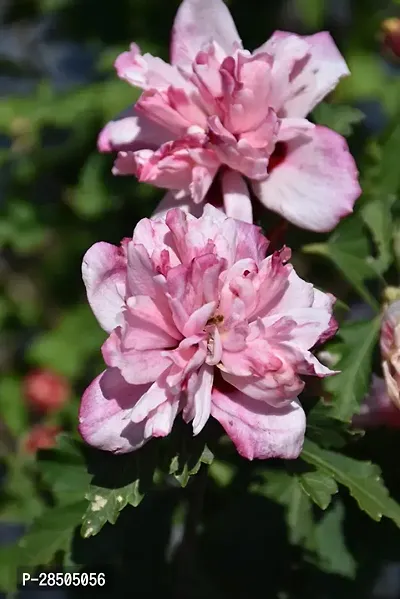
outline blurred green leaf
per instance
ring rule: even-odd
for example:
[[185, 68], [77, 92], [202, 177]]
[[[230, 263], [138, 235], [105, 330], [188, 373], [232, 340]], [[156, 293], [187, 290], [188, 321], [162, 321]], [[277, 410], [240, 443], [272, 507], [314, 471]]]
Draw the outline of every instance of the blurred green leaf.
[[21, 380], [14, 376], [6, 376], [1, 378], [0, 379], [0, 411], [2, 418], [12, 433], [17, 436], [21, 435], [25, 431], [27, 424], [27, 414], [26, 405], [22, 393], [21, 384]]
[[75, 529], [81, 521], [87, 505], [85, 501], [66, 505], [57, 506], [46, 510], [33, 524], [18, 544], [20, 550], [19, 563], [25, 566], [47, 565], [52, 562], [55, 555], [58, 551], [68, 551], [70, 546]]
[[265, 471], [261, 473], [265, 481], [262, 485], [254, 485], [252, 490], [265, 496], [281, 505], [285, 508], [285, 515], [290, 542], [296, 545], [307, 541], [312, 533], [313, 526], [312, 505], [307, 495], [301, 485], [298, 477], [283, 471]]
[[327, 127], [348, 138], [352, 134], [354, 126], [360, 123], [365, 117], [363, 112], [353, 107], [344, 105], [330, 104], [322, 102], [314, 109], [312, 114], [314, 120], [318, 125], [322, 125]]
[[314, 254], [323, 256], [331, 260], [349, 282], [366, 302], [377, 311], [380, 307], [365, 285], [365, 281], [376, 277], [377, 273], [371, 263], [370, 249], [368, 242], [362, 223], [357, 216], [352, 216], [343, 221], [335, 230], [332, 234], [327, 243], [319, 243], [306, 245], [302, 248], [304, 253]]
[[19, 550], [16, 544], [9, 546], [7, 545], [0, 547], [0, 592], [8, 593], [12, 593], [16, 591], [18, 582], [17, 578], [18, 566], [20, 565], [19, 556]]
[[102, 176], [103, 156], [94, 154], [89, 157], [84, 166], [77, 186], [70, 194], [70, 201], [69, 203], [76, 213], [83, 218], [88, 219], [94, 219], [99, 217], [112, 208], [113, 204], [102, 180]]
[[307, 27], [311, 29], [316, 30], [320, 29], [323, 25], [325, 8], [325, 0], [297, 0], [296, 6], [300, 13], [301, 18]]
[[351, 437], [359, 436], [364, 434], [358, 431], [357, 433], [345, 423], [332, 418], [332, 409], [331, 405], [319, 401], [310, 411], [307, 415], [307, 437], [322, 447], [329, 449], [330, 448], [339, 449], [343, 447], [347, 444]]
[[28, 358], [34, 364], [52, 369], [70, 378], [75, 378], [82, 374], [87, 366], [88, 358], [98, 351], [103, 342], [105, 334], [100, 328], [89, 307], [83, 304], [75, 307], [66, 313], [57, 327], [44, 333], [35, 339], [28, 351]]
[[391, 209], [394, 199], [393, 197], [383, 195], [378, 198], [374, 198], [365, 203], [361, 209], [361, 216], [371, 232], [378, 250], [378, 257], [369, 259], [373, 262], [375, 270], [381, 273], [386, 272], [393, 260], [393, 251], [392, 247], [393, 241], [393, 221]]
[[334, 505], [324, 514], [320, 521], [316, 524], [314, 534], [315, 550], [318, 556], [317, 567], [324, 572], [340, 575], [352, 579], [355, 577], [357, 566], [355, 559], [346, 546], [343, 526], [343, 522], [345, 514], [343, 504], [339, 501], [335, 501]]
[[333, 398], [331, 415], [341, 421], [349, 423], [353, 415], [357, 412], [361, 402], [367, 393], [370, 379], [372, 354], [380, 331], [380, 317], [376, 317], [374, 320], [357, 322], [342, 326], [338, 333], [344, 342], [344, 350], [342, 358], [335, 367], [340, 373], [325, 380], [325, 387], [329, 393], [333, 394]]
[[300, 475], [279, 471], [271, 471], [265, 470], [260, 473], [264, 481], [261, 485], [257, 484], [253, 486], [252, 490], [282, 505], [285, 509], [285, 516], [288, 529], [289, 539], [292, 544], [302, 546], [307, 552], [307, 559], [312, 561], [321, 571], [340, 574], [347, 577], [353, 577], [355, 572], [355, 565], [354, 560], [345, 545], [343, 537], [342, 522], [344, 516], [343, 507], [340, 502], [335, 501], [334, 505], [319, 519], [315, 518], [312, 507], [312, 500], [325, 510], [331, 502], [332, 497], [337, 491], [337, 484], [331, 475], [320, 471], [310, 472]]
[[361, 509], [367, 513], [373, 519], [380, 522], [382, 515], [394, 521], [396, 525], [400, 527], [400, 506], [391, 497], [381, 478], [380, 468], [371, 462], [359, 461], [337, 453], [323, 449], [306, 438], [301, 458], [323, 473], [346, 487]]
[[74, 440], [65, 434], [58, 436], [56, 448], [43, 451], [40, 452], [38, 465], [41, 474], [44, 481], [52, 491], [58, 503], [63, 504], [74, 503], [84, 499], [89, 487], [91, 476], [87, 471], [85, 456], [83, 454], [82, 443]]

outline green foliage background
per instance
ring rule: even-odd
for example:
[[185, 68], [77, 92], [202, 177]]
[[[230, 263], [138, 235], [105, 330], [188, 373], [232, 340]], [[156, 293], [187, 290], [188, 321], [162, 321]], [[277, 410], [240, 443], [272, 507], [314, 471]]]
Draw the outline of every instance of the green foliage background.
[[[100, 347], [104, 336], [87, 305], [80, 273], [82, 256], [91, 244], [100, 240], [116, 243], [132, 233], [137, 220], [152, 213], [163, 193], [131, 179], [111, 176], [112, 157], [97, 154], [96, 139], [101, 126], [136, 99], [134, 90], [116, 78], [112, 65], [115, 58], [134, 39], [144, 50], [167, 59], [170, 29], [178, 0], [16, 0], [1, 7], [0, 84], [0, 206], [0, 459], [3, 472], [0, 493], [0, 526], [18, 523], [27, 527], [21, 542], [3, 544], [0, 531], [0, 591], [14, 592], [20, 565], [26, 569], [53, 563], [75, 569], [106, 571], [112, 584], [104, 596], [165, 597], [239, 599], [261, 595], [280, 599], [373, 597], [386, 565], [400, 562], [400, 471], [398, 465], [399, 431], [387, 429], [370, 430], [364, 437], [347, 428], [369, 386], [372, 371], [379, 373], [378, 339], [382, 293], [387, 285], [399, 286], [400, 248], [400, 67], [383, 52], [379, 36], [381, 20], [396, 14], [396, 5], [376, 0], [269, 2], [265, 0], [233, 0], [229, 3], [246, 47], [258, 47], [277, 28], [309, 33], [325, 28], [331, 30], [353, 73], [312, 116], [346, 136], [358, 163], [364, 192], [355, 213], [327, 237], [290, 228], [286, 242], [294, 249], [294, 262], [301, 275], [339, 298], [337, 315], [342, 325], [339, 336], [326, 348], [339, 357], [340, 376], [330, 379], [324, 388], [312, 384], [302, 399], [308, 413], [307, 439], [301, 461], [249, 463], [239, 458], [213, 422], [195, 443], [179, 425], [170, 439], [152, 443], [134, 457], [113, 458], [85, 448], [76, 433], [78, 402], [84, 387], [103, 369]], [[37, 418], [26, 408], [22, 388], [23, 377], [34, 367], [51, 369], [67, 378], [73, 391], [65, 409], [44, 421], [62, 426], [67, 433], [59, 438], [57, 448], [34, 457], [25, 454], [22, 442]], [[262, 220], [267, 230], [273, 227], [274, 215]]]

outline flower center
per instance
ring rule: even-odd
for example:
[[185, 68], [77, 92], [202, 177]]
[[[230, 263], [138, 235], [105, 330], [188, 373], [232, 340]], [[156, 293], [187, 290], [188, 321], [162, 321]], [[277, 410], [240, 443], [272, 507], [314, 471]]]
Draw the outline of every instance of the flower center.
[[217, 325], [215, 326], [221, 325], [224, 320], [224, 319], [223, 315], [217, 314], [215, 315], [207, 321], [207, 326], [212, 325]]
[[274, 151], [270, 157], [268, 165], [268, 173], [270, 173], [285, 160], [288, 152], [287, 148], [287, 144], [283, 142], [278, 142], [275, 147]]

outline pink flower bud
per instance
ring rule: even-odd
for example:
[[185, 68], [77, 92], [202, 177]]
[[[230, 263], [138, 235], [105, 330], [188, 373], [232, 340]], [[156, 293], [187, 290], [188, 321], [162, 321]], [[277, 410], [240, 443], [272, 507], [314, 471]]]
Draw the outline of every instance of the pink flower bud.
[[39, 411], [46, 412], [56, 411], [62, 408], [70, 394], [70, 386], [67, 380], [60, 375], [50, 370], [43, 369], [39, 369], [30, 372], [25, 378], [23, 383], [24, 393], [27, 401], [31, 407]]

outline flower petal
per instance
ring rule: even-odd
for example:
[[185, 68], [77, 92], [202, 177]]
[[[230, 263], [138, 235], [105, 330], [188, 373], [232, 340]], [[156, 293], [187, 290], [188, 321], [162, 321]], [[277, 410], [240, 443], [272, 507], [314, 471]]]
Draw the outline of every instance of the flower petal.
[[214, 376], [214, 367], [204, 364], [201, 368], [198, 373], [193, 373], [190, 377], [188, 382], [187, 397], [188, 402], [185, 412], [185, 419], [187, 422], [193, 419], [193, 431], [194, 435], [199, 434], [204, 427], [210, 417], [211, 405], [211, 395]]
[[122, 249], [110, 244], [104, 242], [100, 242], [93, 245], [86, 253], [83, 259], [82, 268], [82, 276], [86, 287], [87, 297], [94, 314], [102, 327], [105, 331], [110, 332], [117, 326], [117, 316], [121, 311], [124, 305], [126, 289], [126, 259]]
[[222, 177], [222, 186], [224, 205], [227, 216], [249, 223], [253, 222], [252, 206], [249, 191], [246, 183], [241, 175], [235, 171], [227, 170]]
[[358, 172], [354, 160], [348, 150], [347, 143], [343, 137], [324, 127], [317, 126], [307, 133], [308, 140], [299, 137], [287, 142], [287, 154], [283, 161], [271, 171], [268, 179], [259, 183], [253, 183], [254, 192], [266, 207], [278, 213], [297, 226], [314, 231], [325, 232], [334, 228], [342, 218], [351, 213], [355, 202], [361, 193], [358, 181]]
[[241, 41], [232, 17], [225, 3], [221, 0], [184, 0], [181, 4], [176, 16], [172, 34], [171, 49], [171, 63], [190, 70], [193, 61], [198, 53], [202, 49], [212, 41], [217, 43], [226, 55], [232, 55], [237, 48], [241, 47]]
[[134, 86], [146, 90], [150, 89], [165, 90], [171, 85], [182, 88], [192, 88], [191, 84], [182, 75], [177, 68], [165, 62], [158, 57], [154, 57], [147, 53], [142, 55], [139, 47], [135, 44], [131, 44], [130, 50], [119, 55], [114, 63], [119, 77]]
[[118, 368], [126, 381], [133, 385], [141, 385], [155, 382], [161, 374], [171, 366], [171, 360], [164, 356], [161, 349], [138, 350], [125, 348], [121, 341], [120, 332], [117, 328], [117, 332], [113, 332], [105, 342], [102, 347], [102, 351], [104, 360], [108, 366]]
[[146, 148], [155, 149], [173, 138], [173, 134], [157, 124], [152, 122], [143, 115], [138, 114], [133, 106], [105, 126], [99, 135], [98, 140], [98, 148], [100, 152], [106, 152], [128, 150], [134, 151]]
[[137, 425], [130, 422], [129, 414], [135, 404], [148, 389], [148, 385], [129, 385], [122, 377], [117, 369], [112, 368], [107, 370], [97, 377], [86, 390], [82, 398], [79, 415], [79, 431], [86, 442], [100, 449], [117, 453], [125, 453], [140, 448], [147, 440], [144, 430], [144, 424]]
[[350, 75], [347, 65], [328, 32], [321, 32], [311, 36], [301, 36], [277, 30], [270, 39], [255, 52], [266, 52], [274, 56], [273, 77], [273, 95], [271, 103], [281, 116], [305, 117], [325, 96], [335, 88], [341, 78]]
[[240, 455], [250, 460], [274, 458], [293, 459], [297, 458], [301, 452], [303, 445], [306, 421], [304, 412], [298, 400], [294, 400], [282, 408], [276, 409], [263, 402], [253, 400], [235, 389], [222, 391], [214, 389], [212, 395], [211, 415], [218, 420], [234, 443]]
[[178, 208], [186, 213], [190, 213], [197, 217], [200, 217], [203, 211], [203, 205], [192, 202], [190, 196], [188, 195], [182, 198], [176, 198], [176, 194], [170, 191], [164, 195], [164, 196], [153, 213], [151, 218], [164, 219], [168, 211], [173, 208]]

